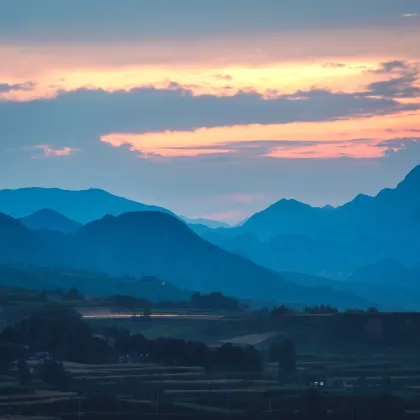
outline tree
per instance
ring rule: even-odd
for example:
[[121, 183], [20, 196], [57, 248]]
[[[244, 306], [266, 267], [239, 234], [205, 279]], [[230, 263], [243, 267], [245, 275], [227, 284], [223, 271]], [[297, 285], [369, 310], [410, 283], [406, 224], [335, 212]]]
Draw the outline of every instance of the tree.
[[279, 338], [274, 341], [270, 347], [269, 351], [270, 359], [278, 363], [279, 373], [284, 377], [289, 378], [296, 373], [296, 352], [294, 344], [291, 339], [285, 339]]
[[273, 317], [281, 316], [285, 315], [294, 314], [295, 312], [294, 310], [284, 305], [280, 305], [282, 306], [277, 307], [272, 310], [270, 315]]
[[85, 300], [84, 296], [80, 293], [78, 289], [74, 287], [72, 287], [72, 288], [68, 290], [65, 297], [66, 297], [66, 300], [75, 301]]
[[261, 358], [259, 353], [253, 346], [248, 346], [244, 348], [227, 343], [217, 349], [214, 354], [211, 362], [213, 367], [225, 370], [226, 371], [252, 371], [256, 372], [261, 371], [262, 367]]
[[[50, 304], [36, 310], [28, 319], [24, 319], [14, 325], [4, 329], [0, 334], [0, 343], [11, 343], [17, 349], [27, 346], [31, 352], [49, 352], [55, 360], [61, 360], [82, 363], [102, 363], [113, 358], [107, 342], [94, 336], [89, 326], [74, 309], [70, 308], [65, 305]], [[19, 350], [14, 350], [15, 360], [20, 357]]]
[[[13, 346], [12, 346], [8, 344], [0, 344], [0, 373], [6, 373], [8, 372], [13, 361], [16, 359]], [[2, 334], [7, 332], [4, 330]]]
[[20, 385], [25, 386], [29, 386], [32, 380], [32, 375], [26, 360], [24, 358], [20, 358], [18, 362], [18, 373], [19, 381]]
[[40, 375], [43, 381], [48, 384], [52, 385], [63, 391], [67, 390], [71, 379], [70, 373], [66, 371], [64, 367], [62, 362], [53, 361], [49, 360], [44, 360], [40, 367]]

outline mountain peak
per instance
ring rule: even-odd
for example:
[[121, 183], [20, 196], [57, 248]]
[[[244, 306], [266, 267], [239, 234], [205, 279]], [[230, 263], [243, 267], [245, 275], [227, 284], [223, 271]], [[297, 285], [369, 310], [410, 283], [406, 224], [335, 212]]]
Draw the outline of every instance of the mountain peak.
[[52, 209], [48, 208], [44, 208], [37, 211], [28, 216], [42, 216], [65, 217], [58, 212]]
[[291, 199], [283, 198], [275, 203], [274, 206], [277, 205], [284, 205], [304, 207], [310, 207], [309, 205], [301, 202], [295, 199]]
[[42, 230], [44, 229], [56, 231], [67, 234], [68, 233], [73, 233], [82, 227], [82, 224], [71, 219], [63, 215], [55, 210], [48, 208], [44, 208], [33, 213], [27, 216], [20, 219], [21, 223], [29, 229]]
[[403, 181], [398, 185], [397, 189], [413, 189], [413, 191], [420, 191], [420, 165], [418, 165], [411, 171], [410, 171]]

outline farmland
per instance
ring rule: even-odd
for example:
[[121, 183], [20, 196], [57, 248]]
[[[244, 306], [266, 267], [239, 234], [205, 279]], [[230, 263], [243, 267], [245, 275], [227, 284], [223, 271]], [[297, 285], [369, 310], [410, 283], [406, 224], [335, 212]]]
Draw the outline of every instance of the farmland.
[[[241, 347], [252, 345], [259, 350], [262, 362], [262, 370], [236, 369], [216, 369], [210, 365], [185, 365], [183, 361], [159, 362], [144, 354], [139, 357], [123, 358], [116, 362], [102, 363], [86, 363], [64, 362], [63, 366], [71, 379], [64, 390], [47, 384], [39, 374], [40, 360], [28, 361], [33, 377], [30, 387], [19, 384], [16, 364], [8, 374], [0, 377], [0, 416], [10, 415], [15, 420], [84, 419], [138, 418], [140, 412], [143, 419], [208, 419], [223, 416], [235, 418], [300, 419], [312, 389], [316, 392], [331, 419], [371, 419], [372, 407], [388, 407], [387, 411], [403, 408], [408, 419], [420, 419], [420, 357], [409, 338], [417, 329], [417, 314], [361, 314], [326, 316], [306, 316], [294, 315], [271, 319], [260, 313], [246, 313], [223, 314], [205, 319], [184, 317], [88, 318], [83, 321], [100, 337], [109, 328], [135, 335], [141, 334], [147, 340], [203, 340], [213, 351], [228, 343]], [[289, 381], [279, 379], [277, 363], [270, 361], [269, 351], [273, 341], [281, 337], [291, 337], [296, 345], [296, 375]], [[381, 329], [369, 328], [376, 325], [381, 321]]]
[[[263, 372], [256, 374], [242, 372], [230, 373], [210, 373], [200, 367], [162, 366], [148, 363], [143, 364], [85, 365], [65, 362], [65, 367], [72, 375], [70, 390], [63, 392], [44, 389], [38, 383], [31, 391], [20, 389], [16, 383], [13, 394], [0, 397], [0, 415], [14, 414], [29, 420], [36, 411], [38, 418], [44, 419], [57, 417], [67, 419], [89, 418], [111, 418], [118, 412], [119, 418], [134, 418], [135, 413], [141, 412], [144, 418], [205, 418], [214, 413], [238, 417], [251, 413], [258, 413], [269, 418], [278, 418], [282, 415], [291, 415], [299, 409], [303, 393], [311, 383], [322, 391], [324, 401], [328, 412], [343, 416], [349, 407], [361, 416], [369, 410], [369, 396], [392, 390], [394, 394], [402, 398], [409, 418], [418, 418], [420, 390], [418, 385], [420, 380], [420, 358], [413, 358], [403, 363], [396, 358], [389, 357], [360, 359], [355, 357], [330, 355], [323, 356], [300, 355], [298, 360], [300, 383], [285, 385], [278, 384], [274, 365], [268, 363]], [[360, 384], [360, 377], [365, 377], [364, 385]], [[384, 384], [384, 376], [388, 376], [389, 381]]]

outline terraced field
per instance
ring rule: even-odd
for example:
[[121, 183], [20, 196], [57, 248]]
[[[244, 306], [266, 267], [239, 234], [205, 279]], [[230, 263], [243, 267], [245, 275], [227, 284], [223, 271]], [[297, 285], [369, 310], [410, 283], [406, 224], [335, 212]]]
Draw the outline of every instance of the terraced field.
[[[119, 418], [131, 420], [133, 413], [142, 413], [145, 418], [165, 419], [186, 418], [210, 418], [221, 414], [237, 417], [252, 410], [279, 417], [283, 412], [297, 409], [304, 391], [310, 383], [323, 382], [322, 389], [328, 410], [335, 413], [340, 407], [352, 404], [361, 411], [367, 405], [367, 396], [383, 392], [384, 376], [388, 377], [388, 387], [394, 394], [403, 398], [410, 419], [420, 419], [420, 357], [407, 359], [403, 362], [396, 356], [362, 358], [349, 355], [345, 356], [330, 355], [320, 356], [309, 354], [299, 356], [299, 385], [280, 385], [276, 378], [276, 365], [266, 364], [265, 372], [259, 374], [241, 373], [210, 373], [199, 367], [167, 366], [144, 364], [85, 365], [65, 362], [65, 367], [72, 375], [71, 389], [66, 392], [52, 391], [45, 389], [0, 396], [0, 418], [11, 413], [11, 420], [52, 420], [58, 418], [70, 420], [81, 418], [86, 419], [96, 418], [98, 408], [93, 408], [91, 400], [91, 390], [100, 390], [101, 395], [115, 396]], [[363, 390], [357, 386], [362, 376], [365, 381]], [[112, 410], [107, 405], [106, 410], [112, 419]]]

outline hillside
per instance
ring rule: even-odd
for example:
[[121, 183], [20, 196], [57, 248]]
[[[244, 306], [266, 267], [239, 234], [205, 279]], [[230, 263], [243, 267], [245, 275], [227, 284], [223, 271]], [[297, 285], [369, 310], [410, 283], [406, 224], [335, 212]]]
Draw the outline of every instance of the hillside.
[[52, 268], [18, 265], [0, 265], [0, 285], [8, 287], [20, 287], [25, 289], [42, 290], [52, 290], [61, 289], [66, 290], [76, 287], [84, 296], [107, 297], [116, 294], [126, 294], [147, 299], [152, 301], [171, 300], [185, 300], [190, 298], [191, 292], [182, 290], [174, 286], [155, 277], [134, 278], [120, 277], [113, 277], [98, 273], [94, 273], [84, 270], [75, 270], [59, 268]]
[[55, 258], [59, 260], [58, 256], [55, 251], [47, 246], [36, 237], [35, 233], [26, 228], [20, 221], [4, 214], [0, 212], [0, 264], [6, 262], [21, 262], [39, 264], [47, 264]]
[[[1, 262], [11, 262], [28, 263], [41, 266], [46, 265], [101, 272], [117, 277], [128, 276], [132, 277], [155, 276], [185, 290], [205, 292], [219, 291], [227, 295], [244, 298], [296, 303], [328, 303], [345, 308], [351, 300], [353, 307], [366, 307], [367, 303], [363, 299], [331, 289], [319, 290], [300, 286], [284, 280], [275, 272], [264, 268], [244, 258], [227, 252], [216, 246], [209, 243], [190, 230], [187, 225], [173, 216], [160, 212], [134, 212], [116, 216], [106, 216], [102, 219], [88, 224], [72, 235], [65, 235], [51, 231], [32, 231], [26, 228], [18, 221], [3, 215], [4, 223], [0, 224], [0, 235], [3, 244]], [[32, 253], [22, 251], [29, 247]]]

